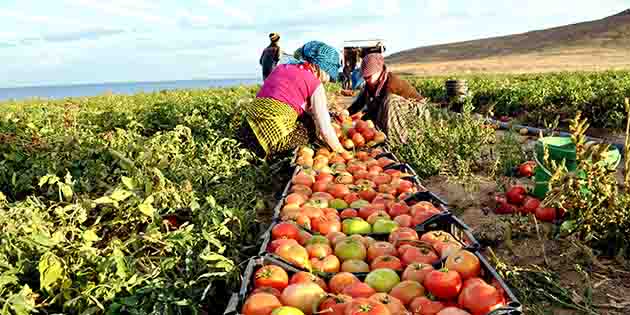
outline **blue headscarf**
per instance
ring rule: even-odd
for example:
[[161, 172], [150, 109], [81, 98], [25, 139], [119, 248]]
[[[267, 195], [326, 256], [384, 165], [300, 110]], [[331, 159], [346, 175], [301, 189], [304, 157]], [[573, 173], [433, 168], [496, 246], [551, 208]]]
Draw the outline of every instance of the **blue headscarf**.
[[340, 56], [336, 49], [320, 41], [310, 41], [296, 51], [293, 58], [286, 63], [289, 64], [300, 64], [306, 61], [316, 65], [323, 71], [324, 71], [330, 75], [331, 79], [337, 78], [340, 66]]

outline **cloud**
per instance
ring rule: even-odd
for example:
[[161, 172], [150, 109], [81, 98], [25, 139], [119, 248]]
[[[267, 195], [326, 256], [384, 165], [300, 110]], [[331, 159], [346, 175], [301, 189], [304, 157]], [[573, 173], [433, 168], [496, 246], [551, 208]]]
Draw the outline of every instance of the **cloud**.
[[228, 5], [222, 0], [207, 0], [206, 2], [210, 7], [217, 8], [230, 17], [235, 19], [242, 23], [250, 24], [254, 22], [253, 16], [249, 14], [246, 10], [249, 3], [243, 2], [245, 5], [243, 9], [233, 7]]
[[132, 1], [112, 0], [108, 1], [94, 0], [63, 0], [66, 2], [73, 5], [92, 9], [101, 12], [116, 15], [116, 16], [129, 17], [139, 19], [149, 23], [155, 23], [166, 26], [175, 24], [174, 20], [158, 15], [149, 13], [147, 12], [158, 7], [147, 1]]
[[99, 28], [95, 29], [90, 29], [68, 32], [62, 32], [42, 34], [43, 35], [19, 38], [15, 38], [12, 40], [5, 43], [4, 47], [13, 47], [21, 45], [33, 45], [41, 43], [61, 43], [88, 40], [96, 40], [125, 33], [127, 31], [120, 29], [110, 29]]

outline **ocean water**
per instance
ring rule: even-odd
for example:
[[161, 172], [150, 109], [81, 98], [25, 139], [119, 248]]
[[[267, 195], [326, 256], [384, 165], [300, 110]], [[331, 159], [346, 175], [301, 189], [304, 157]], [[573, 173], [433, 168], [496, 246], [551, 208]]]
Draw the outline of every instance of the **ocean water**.
[[0, 88], [0, 101], [9, 100], [13, 99], [18, 100], [32, 98], [38, 98], [59, 99], [67, 97], [78, 97], [102, 95], [106, 93], [121, 94], [133, 94], [143, 92], [152, 92], [164, 90], [183, 89], [197, 89], [221, 87], [230, 87], [242, 85], [253, 85], [263, 83], [260, 79], [220, 79], [215, 80], [193, 80], [149, 82], [110, 83], [50, 86], [18, 87], [14, 88]]

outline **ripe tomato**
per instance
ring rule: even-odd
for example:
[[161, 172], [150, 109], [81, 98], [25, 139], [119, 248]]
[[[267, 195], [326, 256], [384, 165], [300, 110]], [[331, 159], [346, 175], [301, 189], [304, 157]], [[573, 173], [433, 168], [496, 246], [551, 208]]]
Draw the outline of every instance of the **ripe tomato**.
[[300, 193], [294, 193], [296, 192], [289, 194], [285, 199], [285, 203], [288, 204], [296, 204], [300, 206], [304, 204], [308, 199], [308, 197], [307, 196]]
[[410, 210], [409, 206], [405, 203], [401, 201], [402, 202], [396, 202], [391, 204], [388, 208], [389, 214], [394, 218], [401, 215], [408, 214], [410, 213]]
[[376, 258], [380, 256], [385, 256], [387, 255], [392, 256], [396, 256], [397, 254], [396, 248], [390, 242], [380, 242], [376, 242], [372, 244], [368, 247], [367, 254], [367, 258], [368, 262], [372, 262]]
[[536, 163], [532, 161], [528, 161], [520, 165], [518, 171], [519, 171], [519, 175], [523, 177], [532, 177], [534, 174], [534, 170], [536, 166]]
[[437, 315], [471, 315], [471, 314], [463, 310], [453, 306], [450, 306], [446, 307], [436, 314]]
[[381, 168], [385, 168], [387, 166], [395, 163], [396, 162], [386, 157], [383, 157], [378, 159], [378, 164]]
[[462, 244], [456, 241], [450, 240], [448, 241], [444, 241], [436, 243], [433, 246], [436, 251], [441, 258], [446, 258], [462, 249]]
[[447, 269], [457, 271], [461, 276], [463, 280], [479, 276], [481, 268], [479, 259], [476, 255], [466, 250], [460, 250], [447, 258], [445, 266]]
[[415, 263], [410, 263], [405, 269], [402, 275], [402, 280], [407, 280], [416, 281], [422, 284], [425, 278], [428, 273], [434, 270], [434, 268], [431, 264]]
[[438, 301], [433, 301], [426, 297], [422, 296], [423, 297], [418, 297], [413, 300], [410, 304], [409, 309], [414, 315], [435, 315], [446, 307], [442, 302]]
[[281, 291], [288, 286], [289, 277], [285, 270], [278, 266], [274, 265], [267, 265], [262, 267], [255, 272], [254, 279], [255, 277], [254, 286], [255, 288], [264, 287], [269, 287], [274, 288]]
[[372, 262], [370, 266], [371, 270], [382, 269], [391, 269], [397, 271], [402, 271], [403, 267], [400, 259], [394, 256], [388, 255], [384, 255], [386, 256], [380, 256], [375, 258]]
[[359, 217], [363, 219], [367, 219], [369, 216], [378, 211], [373, 205], [368, 205], [370, 206], [363, 207], [359, 209], [358, 213]]
[[320, 173], [315, 177], [316, 181], [331, 182], [334, 180], [334, 175], [327, 173], [321, 172], [323, 173]]
[[341, 184], [333, 184], [328, 187], [328, 193], [330, 193], [333, 197], [341, 199], [346, 195], [350, 193], [350, 191], [347, 185]]
[[295, 223], [300, 227], [310, 230], [311, 228], [311, 222], [310, 218], [303, 214], [298, 214], [295, 218]]
[[369, 202], [370, 202], [376, 197], [377, 193], [374, 189], [370, 188], [369, 188], [367, 189], [366, 189], [359, 191], [359, 194], [360, 198]]
[[269, 287], [258, 287], [253, 290], [250, 295], [253, 295], [259, 293], [266, 293], [271, 294], [279, 298], [281, 297], [281, 291], [275, 288]]
[[308, 253], [310, 258], [323, 258], [333, 253], [333, 251], [330, 245], [326, 244], [318, 243], [313, 243], [315, 244], [310, 244], [306, 246], [306, 249]]
[[400, 227], [392, 232], [389, 237], [388, 239], [390, 243], [394, 244], [394, 246], [401, 246], [403, 240], [410, 241], [408, 240], [415, 241], [419, 240], [419, 237], [417, 233], [414, 229], [410, 228], [408, 228]]
[[346, 309], [349, 304], [352, 300], [351, 296], [344, 295], [340, 295], [328, 294], [320, 304], [318, 308], [319, 313], [329, 315], [344, 315]]
[[271, 294], [265, 293], [258, 293], [250, 296], [246, 299], [241, 311], [242, 315], [269, 315], [273, 310], [282, 306], [280, 300], [275, 296]]
[[339, 215], [342, 220], [344, 219], [357, 217], [358, 215], [358, 211], [354, 209], [348, 208], [349, 209], [344, 209]]
[[403, 215], [399, 215], [394, 218], [394, 220], [397, 224], [398, 222], [399, 227], [410, 227], [412, 224], [412, 218], [410, 215], [404, 214]]
[[377, 293], [368, 298], [371, 300], [381, 303], [387, 307], [391, 315], [402, 315], [407, 313], [404, 304], [398, 299], [386, 293]]
[[545, 208], [539, 207], [535, 212], [536, 218], [544, 222], [551, 222], [555, 220], [556, 218], [556, 209], [554, 208]]
[[431, 211], [436, 210], [436, 207], [431, 203], [427, 201], [421, 201], [411, 206], [410, 213], [412, 216], [416, 214], [417, 211]]
[[508, 202], [512, 204], [521, 205], [524, 200], [527, 192], [526, 189], [521, 186], [512, 186], [506, 193], [506, 197]]
[[323, 181], [317, 181], [313, 184], [312, 188], [313, 192], [324, 192], [328, 191], [328, 187], [330, 186], [331, 182]]
[[325, 216], [323, 211], [322, 208], [311, 207], [307, 206], [308, 207], [303, 207], [301, 211], [303, 215], [305, 215], [311, 219], [311, 221], [314, 219]]
[[319, 277], [315, 275], [308, 272], [304, 272], [302, 271], [294, 274], [290, 279], [289, 284], [294, 284], [311, 282], [315, 283], [319, 286], [325, 291], [327, 291], [328, 287], [325, 281]]
[[346, 184], [352, 184], [354, 181], [353, 175], [347, 172], [343, 172], [343, 173], [338, 174], [334, 181], [335, 183]]
[[371, 300], [367, 298], [354, 298], [350, 303], [345, 311], [345, 315], [391, 315], [389, 309], [383, 304], [379, 302]]
[[404, 280], [393, 287], [389, 294], [399, 299], [404, 305], [408, 305], [416, 298], [425, 295], [425, 290], [423, 286], [419, 283], [415, 281], [408, 280]]
[[349, 204], [349, 205], [356, 201], [361, 199], [358, 193], [352, 192], [349, 194], [348, 194], [343, 198], [345, 202]]
[[375, 184], [380, 186], [381, 185], [390, 183], [392, 179], [391, 176], [384, 173], [382, 173], [375, 177], [374, 182]]
[[372, 225], [378, 220], [383, 219], [387, 219], [387, 220], [391, 219], [389, 215], [386, 211], [382, 210], [378, 210], [371, 214], [366, 220], [366, 221]]
[[472, 312], [472, 314], [486, 314], [505, 305], [505, 300], [502, 294], [494, 287], [486, 283], [482, 280], [473, 278], [474, 281], [467, 281], [464, 286], [458, 300], [459, 306]]
[[350, 259], [352, 260], [347, 260], [342, 263], [341, 267], [341, 271], [344, 272], [356, 273], [369, 272], [370, 268], [368, 264], [364, 261], [360, 260], [354, 260]]
[[355, 180], [355, 184], [360, 180], [364, 180], [369, 178], [370, 177], [370, 173], [366, 170], [360, 170], [355, 173], [353, 173], [353, 177]]
[[292, 183], [295, 185], [303, 185], [309, 187], [311, 187], [315, 181], [313, 176], [307, 175], [303, 173], [299, 173], [292, 179]]
[[362, 171], [367, 171], [367, 169], [366, 164], [358, 162], [360, 163], [355, 163], [349, 164], [346, 170], [347, 171], [351, 173], [355, 179], [356, 181], [357, 177], [357, 174]]
[[356, 283], [361, 282], [355, 275], [349, 272], [340, 272], [335, 275], [331, 278], [329, 282], [330, 292], [335, 294], [339, 294], [344, 291], [345, 288]]
[[425, 233], [421, 236], [420, 240], [425, 242], [434, 246], [438, 243], [443, 242], [456, 241], [455, 239], [450, 233], [442, 231], [431, 231]]
[[457, 297], [460, 292], [462, 285], [462, 279], [458, 272], [451, 270], [435, 270], [426, 275], [423, 283], [425, 288], [432, 294], [437, 297], [443, 299], [451, 299]]
[[275, 240], [283, 238], [288, 238], [292, 239], [297, 240], [300, 232], [298, 228], [292, 223], [286, 222], [282, 222], [275, 225], [271, 230], [271, 238]]
[[372, 129], [368, 129], [361, 133], [367, 142], [371, 141], [375, 138], [376, 134], [376, 132]]
[[305, 248], [299, 245], [291, 244], [283, 244], [275, 250], [275, 254], [282, 258], [288, 262], [298, 267], [308, 269], [310, 268], [310, 262], [308, 257], [308, 253]]
[[310, 262], [313, 270], [320, 272], [332, 273], [336, 273], [340, 271], [340, 265], [341, 263], [337, 257], [333, 255], [329, 255], [321, 259], [319, 258], [311, 258]]
[[393, 195], [397, 194], [397, 189], [393, 185], [387, 184], [382, 184], [378, 186], [378, 191], [381, 193], [390, 194], [388, 195]]
[[352, 142], [353, 142], [355, 147], [360, 148], [358, 147], [363, 147], [365, 144], [365, 139], [362, 134], [358, 133], [356, 133], [356, 134], [352, 136]]
[[431, 264], [435, 263], [441, 259], [436, 252], [427, 244], [419, 244], [408, 247], [403, 251], [400, 257], [402, 262], [405, 267], [413, 263], [418, 263]]
[[398, 194], [409, 193], [411, 193], [415, 191], [415, 188], [413, 183], [407, 180], [401, 180], [398, 185], [397, 187], [398, 191]]
[[523, 213], [534, 213], [535, 215], [536, 210], [539, 208], [540, 204], [540, 200], [537, 199], [529, 196], [528, 195], [525, 199], [521, 208]]
[[369, 159], [369, 153], [364, 151], [360, 151], [355, 154], [355, 156], [356, 158], [361, 161], [365, 161]]
[[[303, 245], [307, 243], [312, 237], [312, 236], [309, 232], [301, 230], [299, 236], [298, 243], [301, 245]], [[275, 252], [275, 250], [273, 251], [269, 251], [271, 252]]]
[[371, 287], [367, 284], [362, 282], [357, 282], [349, 285], [345, 287], [342, 293], [350, 296], [354, 299], [359, 298], [368, 298], [377, 292]]
[[304, 185], [292, 185], [291, 189], [290, 190], [291, 193], [299, 193], [305, 196], [309, 196], [313, 193], [312, 192], [311, 188]]
[[382, 149], [380, 148], [375, 148], [370, 151], [370, 155], [371, 157], [375, 157], [383, 153], [384, 153]]
[[357, 120], [354, 128], [358, 133], [362, 133], [366, 130], [369, 129], [368, 123], [366, 121], [362, 120]]
[[[323, 235], [326, 235], [332, 232], [340, 232], [342, 227], [339, 220], [327, 217], [319, 217], [312, 220], [311, 219], [311, 223], [313, 231], [317, 232]], [[335, 218], [337, 218], [336, 216], [335, 214]]]

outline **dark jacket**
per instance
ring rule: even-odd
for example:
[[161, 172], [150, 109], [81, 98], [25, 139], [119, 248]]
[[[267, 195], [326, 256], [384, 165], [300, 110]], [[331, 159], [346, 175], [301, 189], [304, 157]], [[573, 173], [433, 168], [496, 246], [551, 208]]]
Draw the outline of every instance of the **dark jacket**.
[[266, 79], [269, 74], [273, 71], [277, 64], [280, 59], [280, 47], [276, 45], [271, 45], [264, 49], [261, 55], [259, 63], [262, 65], [263, 79]]
[[406, 99], [422, 101], [424, 99], [418, 91], [406, 81], [402, 79], [393, 73], [389, 73], [380, 95], [375, 96], [373, 95], [374, 91], [370, 91], [366, 83], [357, 98], [353, 103], [348, 110], [350, 114], [354, 114], [360, 111], [366, 111], [365, 119], [369, 119], [375, 121], [380, 108], [384, 106], [384, 103], [388, 96], [392, 94], [398, 95]]

